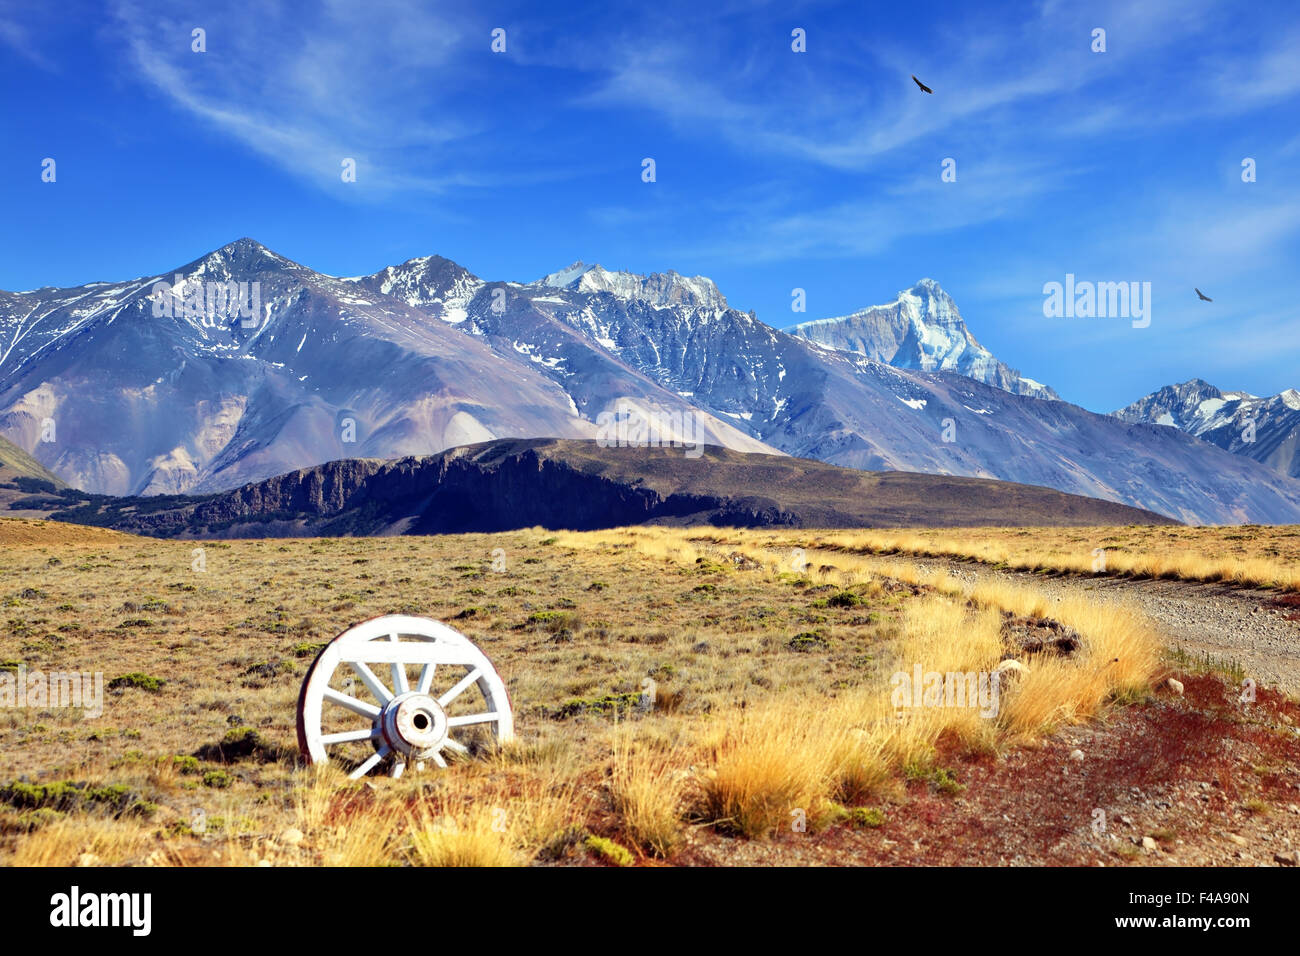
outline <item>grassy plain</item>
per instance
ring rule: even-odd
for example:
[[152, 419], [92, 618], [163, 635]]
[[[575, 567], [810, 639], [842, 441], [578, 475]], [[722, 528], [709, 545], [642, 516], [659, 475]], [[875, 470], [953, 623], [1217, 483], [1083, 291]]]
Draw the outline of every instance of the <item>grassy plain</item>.
[[[0, 668], [100, 672], [112, 684], [99, 717], [74, 709], [0, 709], [0, 862], [19, 864], [439, 864], [688, 862], [701, 841], [740, 847], [790, 830], [824, 840], [840, 829], [877, 829], [889, 814], [907, 813], [908, 787], [959, 794], [953, 754], [1001, 754], [1145, 698], [1162, 665], [1158, 641], [1142, 620], [1119, 607], [1047, 599], [1031, 588], [1002, 584], [975, 587], [905, 566], [883, 577], [847, 549], [862, 538], [841, 533], [797, 533], [641, 528], [586, 533], [520, 532], [429, 537], [198, 542], [162, 541], [0, 521]], [[449, 771], [349, 782], [338, 769], [302, 766], [295, 743], [295, 704], [300, 681], [320, 646], [352, 623], [388, 612], [430, 616], [462, 630], [489, 655], [511, 689], [518, 738], [495, 757], [457, 761]], [[1008, 657], [1026, 664], [991, 718], [970, 707], [895, 707], [890, 676], [900, 672], [989, 672]], [[1050, 616], [1082, 638], [1073, 654], [1026, 654], [1008, 637], [1012, 623], [1036, 626]], [[1091, 530], [1078, 545], [1127, 532]], [[505, 570], [494, 570], [494, 549], [503, 551]]]

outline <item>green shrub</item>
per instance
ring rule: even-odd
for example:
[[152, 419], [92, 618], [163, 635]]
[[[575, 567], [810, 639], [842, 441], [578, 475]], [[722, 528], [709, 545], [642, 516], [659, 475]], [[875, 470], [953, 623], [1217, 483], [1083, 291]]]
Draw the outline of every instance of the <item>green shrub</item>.
[[847, 810], [846, 821], [855, 828], [879, 828], [886, 822], [885, 814], [878, 808], [857, 807]]
[[225, 771], [220, 769], [212, 769], [204, 772], [202, 778], [203, 785], [207, 787], [221, 789], [229, 788], [234, 781], [233, 777]]
[[189, 755], [174, 755], [159, 758], [159, 763], [171, 763], [180, 774], [187, 775], [197, 775], [200, 771], [199, 761], [196, 757]]
[[628, 849], [613, 841], [603, 837], [592, 835], [587, 838], [585, 842], [586, 847], [596, 856], [618, 866], [631, 866], [636, 862], [633, 855]]
[[135, 791], [123, 784], [94, 785], [83, 782], [64, 780], [41, 784], [16, 781], [0, 787], [0, 801], [20, 810], [38, 810], [45, 809], [63, 812], [96, 808], [109, 810], [116, 815], [128, 813], [149, 813], [155, 809], [154, 804], [141, 799]]
[[829, 649], [831, 642], [819, 631], [814, 630], [797, 634], [787, 642], [787, 647], [796, 651], [805, 652]]
[[159, 678], [136, 672], [113, 678], [107, 685], [111, 689], [134, 687], [155, 693], [159, 692], [166, 682]]
[[561, 720], [576, 716], [587, 715], [600, 716], [621, 715], [640, 705], [641, 693], [635, 692], [613, 693], [597, 698], [574, 698], [554, 709], [550, 714], [554, 719]]

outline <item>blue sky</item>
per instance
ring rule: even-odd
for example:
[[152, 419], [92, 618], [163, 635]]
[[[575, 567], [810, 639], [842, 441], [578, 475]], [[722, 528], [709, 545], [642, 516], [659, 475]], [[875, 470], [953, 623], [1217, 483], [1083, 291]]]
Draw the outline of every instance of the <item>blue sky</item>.
[[[1083, 406], [1108, 412], [1163, 384], [1195, 377], [1265, 395], [1300, 384], [1300, 11], [1298, 3], [1116, 2], [838, 4], [808, 3], [398, 3], [0, 3], [0, 82], [8, 94], [0, 123], [0, 195], [7, 220], [0, 238], [0, 288], [15, 290], [159, 273], [245, 234], [324, 273], [359, 275], [414, 256], [441, 253], [488, 279], [531, 280], [578, 259], [638, 272], [673, 270], [713, 277], [732, 303], [779, 327], [887, 301], [925, 275], [950, 291], [976, 335], [1000, 358]], [[1152, 324], [1139, 330], [1123, 318], [1044, 318], [1042, 286], [1069, 273], [1083, 280], [1152, 282]], [[807, 313], [791, 313], [791, 289], [806, 289]], [[342, 158], [357, 160], [357, 182], [341, 182]], [[43, 158], [56, 159], [57, 182], [40, 182]], [[207, 53], [191, 51], [192, 28], [206, 29]], [[657, 181], [642, 182], [643, 158], [655, 158]], [[956, 159], [956, 182], [941, 182], [941, 163]], [[1255, 159], [1257, 181], [1242, 182], [1242, 160]], [[496, 27], [505, 29], [506, 53], [489, 49]], [[1092, 52], [1094, 28], [1106, 29], [1106, 52]], [[790, 49], [795, 28], [806, 31], [806, 53]], [[936, 92], [928, 97], [911, 82], [913, 72]]]

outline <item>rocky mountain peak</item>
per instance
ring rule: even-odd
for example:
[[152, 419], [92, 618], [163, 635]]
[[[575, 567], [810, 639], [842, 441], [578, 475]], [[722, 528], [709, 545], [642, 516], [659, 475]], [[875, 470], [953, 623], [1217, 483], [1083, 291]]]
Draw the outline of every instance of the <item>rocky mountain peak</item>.
[[455, 262], [439, 255], [430, 255], [410, 259], [396, 266], [389, 266], [371, 275], [346, 279], [374, 292], [392, 296], [415, 308], [430, 308], [445, 321], [459, 323], [466, 318], [468, 304], [485, 283], [467, 269]]
[[645, 275], [623, 271], [607, 270], [598, 264], [590, 265], [577, 261], [569, 266], [544, 277], [536, 285], [588, 294], [608, 293], [626, 301], [635, 300], [644, 302], [655, 308], [682, 306], [689, 308], [724, 309], [730, 307], [714, 281], [704, 276], [686, 277], [673, 270]]
[[837, 350], [863, 354], [898, 368], [909, 368], [924, 371], [953, 371], [1015, 393], [1050, 399], [1059, 398], [1054, 391], [999, 361], [971, 333], [951, 296], [934, 279], [923, 278], [908, 290], [900, 291], [895, 301], [862, 309], [849, 315], [805, 322], [788, 329], [791, 333]]
[[1229, 451], [1264, 463], [1285, 475], [1300, 477], [1300, 394], [1294, 389], [1288, 389], [1272, 397], [1262, 398], [1243, 391], [1224, 391], [1201, 379], [1195, 378], [1182, 383], [1165, 386], [1113, 413], [1114, 417], [1126, 422], [1160, 425], [1180, 430]]
[[198, 261], [207, 264], [221, 263], [233, 271], [260, 271], [267, 268], [302, 267], [271, 250], [252, 238], [243, 237], [214, 250]]

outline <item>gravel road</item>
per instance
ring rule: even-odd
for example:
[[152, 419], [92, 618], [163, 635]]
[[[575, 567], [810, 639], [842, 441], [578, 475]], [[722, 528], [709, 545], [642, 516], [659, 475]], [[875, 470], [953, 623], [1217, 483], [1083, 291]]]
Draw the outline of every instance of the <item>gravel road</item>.
[[1259, 685], [1278, 688], [1293, 696], [1300, 695], [1300, 620], [1287, 620], [1288, 615], [1300, 617], [1300, 607], [1278, 606], [1276, 592], [1170, 580], [1134, 580], [1114, 577], [1048, 576], [996, 569], [977, 563], [903, 557], [878, 557], [886, 574], [890, 563], [900, 562], [947, 572], [968, 583], [997, 577], [1031, 584], [1051, 595], [1083, 594], [1101, 600], [1122, 602], [1145, 615], [1173, 648], [1181, 648], [1193, 657], [1207, 655], [1221, 663], [1238, 663]]

